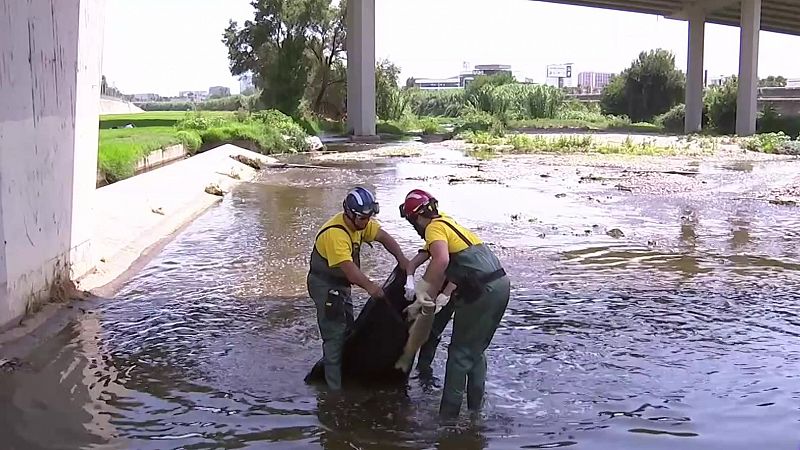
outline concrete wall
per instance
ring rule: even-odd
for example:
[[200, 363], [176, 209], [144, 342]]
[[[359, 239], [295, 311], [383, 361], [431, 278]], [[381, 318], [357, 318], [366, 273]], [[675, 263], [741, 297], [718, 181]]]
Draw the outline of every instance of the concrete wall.
[[98, 128], [97, 119], [102, 41], [102, 0], [0, 0], [0, 105], [0, 234], [3, 238], [0, 266], [6, 285], [0, 292], [0, 326], [10, 322], [48, 298], [52, 282], [70, 277], [71, 248], [77, 247], [74, 256], [88, 258], [86, 243], [91, 232], [91, 205], [94, 188]]

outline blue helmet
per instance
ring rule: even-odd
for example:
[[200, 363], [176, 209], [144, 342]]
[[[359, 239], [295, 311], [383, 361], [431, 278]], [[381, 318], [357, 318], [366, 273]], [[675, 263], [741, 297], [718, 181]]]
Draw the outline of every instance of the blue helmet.
[[352, 217], [353, 215], [366, 216], [370, 216], [379, 213], [379, 204], [376, 200], [374, 195], [368, 190], [362, 187], [354, 187], [346, 196], [343, 202], [343, 207], [345, 212]]

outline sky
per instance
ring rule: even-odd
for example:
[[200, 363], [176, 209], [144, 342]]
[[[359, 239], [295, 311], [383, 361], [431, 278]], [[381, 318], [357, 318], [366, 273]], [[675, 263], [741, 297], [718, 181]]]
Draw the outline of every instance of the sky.
[[[661, 47], [673, 51], [678, 67], [685, 71], [687, 48], [687, 23], [655, 16], [524, 0], [376, 0], [376, 59], [388, 58], [401, 68], [400, 84], [408, 77], [447, 77], [457, 75], [464, 64], [510, 64], [518, 78], [529, 78], [544, 83], [548, 64], [573, 63], [574, 78], [581, 71], [620, 72], [642, 51]], [[226, 49], [220, 38], [230, 19], [242, 22], [253, 17], [250, 0], [106, 0], [103, 71], [109, 82], [126, 94], [153, 93], [169, 96], [185, 90], [205, 91], [211, 86], [229, 86], [233, 94], [239, 92], [239, 80], [230, 74]], [[800, 37], [761, 32], [759, 49], [759, 76], [783, 75], [789, 78], [800, 78], [800, 47]], [[705, 66], [710, 79], [738, 72], [739, 28], [707, 24], [705, 39]]]

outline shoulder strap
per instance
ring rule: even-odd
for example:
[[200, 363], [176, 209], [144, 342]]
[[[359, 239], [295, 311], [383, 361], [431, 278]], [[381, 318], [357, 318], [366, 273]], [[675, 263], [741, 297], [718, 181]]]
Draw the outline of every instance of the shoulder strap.
[[352, 238], [349, 231], [348, 232], [347, 228], [342, 225], [338, 224], [334, 224], [326, 227], [321, 230], [320, 230], [315, 239], [315, 241], [318, 240], [321, 235], [326, 231], [332, 229], [340, 229], [346, 233], [352, 244]]
[[462, 240], [469, 247], [473, 246], [473, 245], [469, 239], [459, 230], [452, 224], [446, 220], [442, 218], [436, 218], [438, 219], [434, 219], [434, 221], [438, 221], [443, 223], [453, 230]]

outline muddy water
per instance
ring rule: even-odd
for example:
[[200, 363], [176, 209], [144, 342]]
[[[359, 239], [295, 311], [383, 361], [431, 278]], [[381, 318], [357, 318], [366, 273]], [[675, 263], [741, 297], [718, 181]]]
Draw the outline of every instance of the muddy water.
[[[800, 447], [800, 226], [797, 210], [739, 198], [796, 171], [796, 164], [700, 164], [695, 190], [664, 195], [645, 190], [629, 192], [615, 188], [615, 170], [523, 162], [481, 164], [443, 152], [430, 156], [382, 162], [330, 163], [332, 169], [273, 171], [260, 182], [245, 185], [190, 226], [120, 292], [116, 299], [84, 314], [11, 374], [0, 374], [0, 438], [4, 449], [67, 448], [307, 448], [356, 449], [412, 448], [791, 449]], [[319, 225], [339, 208], [343, 193], [354, 183], [374, 188], [382, 204], [381, 222], [411, 255], [421, 242], [395, 211], [405, 192], [412, 187], [426, 186], [440, 198], [442, 209], [478, 231], [496, 249], [513, 281], [512, 301], [488, 354], [487, 406], [480, 420], [463, 417], [456, 426], [439, 427], [436, 421], [449, 329], [435, 361], [433, 382], [413, 378], [405, 392], [350, 392], [342, 399], [303, 383], [303, 377], [321, 352], [314, 312], [304, 288], [309, 245]], [[384, 251], [366, 247], [362, 259], [369, 274], [382, 280], [392, 265]], [[607, 180], [579, 182], [589, 172]], [[625, 234], [621, 237], [608, 236], [615, 227]]]

